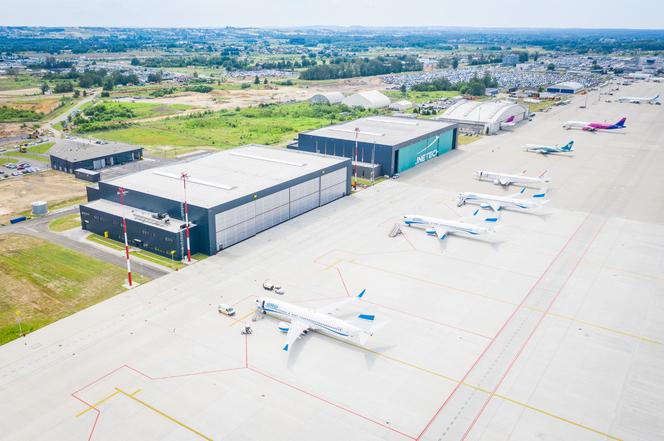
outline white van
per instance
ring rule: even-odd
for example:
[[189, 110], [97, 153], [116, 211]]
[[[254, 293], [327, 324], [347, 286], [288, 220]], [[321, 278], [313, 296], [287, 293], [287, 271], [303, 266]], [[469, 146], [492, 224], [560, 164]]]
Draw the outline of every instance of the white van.
[[235, 315], [236, 311], [233, 307], [227, 304], [219, 304], [218, 308], [218, 312], [226, 315], [231, 316]]

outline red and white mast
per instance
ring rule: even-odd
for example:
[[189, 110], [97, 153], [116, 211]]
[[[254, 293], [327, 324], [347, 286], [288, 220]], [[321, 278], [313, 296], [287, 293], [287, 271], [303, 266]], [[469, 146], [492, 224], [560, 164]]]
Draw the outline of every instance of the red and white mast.
[[124, 200], [124, 196], [128, 193], [126, 189], [120, 186], [117, 193], [120, 197], [120, 202], [122, 206], [122, 219], [123, 229], [125, 248], [125, 254], [127, 270], [128, 278], [128, 286], [132, 288], [132, 275], [131, 268], [129, 251], [127, 230], [125, 212]]
[[189, 180], [189, 175], [185, 172], [181, 172], [181, 178], [183, 182], [184, 194], [184, 210], [185, 218], [186, 238], [187, 254], [187, 258], [188, 262], [191, 262], [190, 239], [190, 236], [188, 214], [188, 206], [187, 199], [186, 182], [188, 178]]

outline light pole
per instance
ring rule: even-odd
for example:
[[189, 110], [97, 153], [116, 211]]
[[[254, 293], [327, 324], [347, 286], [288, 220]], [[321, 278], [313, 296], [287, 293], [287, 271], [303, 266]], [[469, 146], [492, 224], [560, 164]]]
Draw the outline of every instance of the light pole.
[[122, 219], [123, 229], [125, 248], [125, 255], [127, 268], [128, 280], [128, 286], [132, 288], [132, 277], [130, 260], [128, 243], [128, 239], [126, 221], [125, 213], [124, 196], [128, 193], [126, 189], [120, 186], [117, 193], [120, 197], [120, 201], [122, 208]]
[[185, 221], [186, 235], [187, 255], [187, 259], [189, 263], [191, 262], [190, 241], [190, 236], [188, 216], [188, 206], [187, 199], [186, 182], [189, 176], [186, 172], [182, 172], [181, 177], [183, 182], [184, 194], [184, 207]]

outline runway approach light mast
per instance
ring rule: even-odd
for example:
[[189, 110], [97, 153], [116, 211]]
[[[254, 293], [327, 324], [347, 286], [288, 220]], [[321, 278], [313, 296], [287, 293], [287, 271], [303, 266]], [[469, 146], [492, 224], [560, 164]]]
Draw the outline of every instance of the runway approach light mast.
[[130, 260], [126, 220], [125, 211], [124, 196], [128, 193], [126, 189], [122, 187], [120, 187], [117, 192], [120, 198], [120, 202], [122, 207], [122, 221], [124, 238], [125, 248], [125, 254], [127, 270], [128, 282], [128, 286], [132, 288], [132, 276]]
[[184, 196], [184, 208], [185, 220], [186, 238], [187, 260], [190, 264], [191, 261], [190, 238], [189, 222], [188, 217], [188, 207], [187, 196], [186, 183], [190, 176], [185, 172], [181, 172], [181, 178], [183, 182]]

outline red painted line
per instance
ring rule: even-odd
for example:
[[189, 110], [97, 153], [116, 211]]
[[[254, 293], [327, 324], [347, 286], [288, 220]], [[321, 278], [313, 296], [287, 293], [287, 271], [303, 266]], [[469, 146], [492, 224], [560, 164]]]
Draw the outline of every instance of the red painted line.
[[248, 368], [248, 336], [249, 335], [245, 334], [245, 368]]
[[126, 366], [122, 365], [107, 373], [91, 382], [74, 392], [71, 395], [76, 394], [89, 387], [105, 378]]
[[241, 303], [249, 298], [254, 297], [256, 296], [252, 294], [251, 294], [234, 303], [230, 306], [235, 306]]
[[202, 371], [198, 371], [187, 373], [156, 377], [153, 377], [129, 365], [124, 365], [129, 369], [151, 380], [155, 381], [176, 378], [192, 376], [203, 375], [225, 372], [238, 370], [246, 368], [244, 366], [240, 367], [229, 368], [212, 370]]
[[335, 267], [340, 278], [347, 295], [349, 297], [351, 296], [347, 286], [341, 272], [338, 267]]
[[404, 233], [401, 234], [411, 247], [413, 250], [417, 251], [417, 249]]
[[378, 306], [382, 308], [394, 311], [398, 313], [418, 319], [433, 323], [437, 325], [451, 328], [462, 332], [471, 334], [480, 337], [487, 339], [491, 339], [492, 337], [470, 330], [459, 327], [449, 324], [433, 320], [425, 317], [410, 313], [378, 303], [367, 300], [363, 300], [363, 302]]
[[363, 419], [412, 440], [417, 439], [412, 436], [405, 433], [357, 412], [312, 393], [293, 385], [254, 368], [250, 367], [248, 369], [274, 381], [298, 391], [318, 400]]
[[502, 384], [505, 379], [539, 327], [550, 310], [569, 281], [576, 272], [580, 264], [606, 223], [606, 218], [601, 226], [595, 234], [584, 250], [584, 251], [575, 264], [572, 271], [568, 275], [547, 307], [528, 336], [526, 340], [510, 363], [508, 367], [501, 377], [499, 381], [485, 401], [483, 405], [462, 437], [462, 441], [466, 439], [493, 397], [498, 389]]
[[75, 395], [76, 391], [70, 395], [71, 396], [83, 403], [96, 412], [96, 416], [92, 426], [91, 430], [87, 439], [87, 441], [91, 441], [101, 414], [101, 411], [86, 401], [79, 397]]
[[449, 395], [423, 429], [416, 439], [419, 440], [426, 432], [437, 417], [467, 378], [498, 337], [500, 335], [519, 309], [520, 309], [554, 264], [559, 258], [572, 240], [590, 217], [589, 212], [584, 219], [574, 232], [568, 239], [556, 255], [535, 282], [521, 301], [512, 312], [494, 336], [490, 340], [487, 345], [461, 379], [457, 383]]

